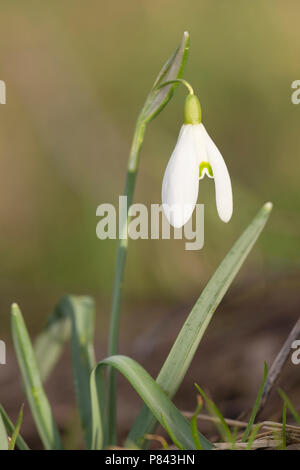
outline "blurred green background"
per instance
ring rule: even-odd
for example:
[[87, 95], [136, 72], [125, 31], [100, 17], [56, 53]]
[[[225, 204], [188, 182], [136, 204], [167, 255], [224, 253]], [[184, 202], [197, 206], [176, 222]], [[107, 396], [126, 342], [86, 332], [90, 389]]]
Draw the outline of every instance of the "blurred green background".
[[[126, 310], [133, 304], [143, 307], [149, 303], [182, 303], [197, 296], [229, 248], [263, 203], [269, 200], [274, 202], [274, 212], [267, 227], [242, 271], [238, 281], [290, 278], [299, 286], [300, 171], [300, 107], [291, 104], [291, 81], [300, 78], [299, 62], [300, 36], [299, 24], [300, 6], [298, 1], [254, 0], [197, 0], [189, 1], [169, 0], [91, 1], [63, 0], [47, 2], [1, 0], [0, 31], [0, 78], [7, 84], [7, 105], [0, 105], [0, 299], [1, 331], [6, 331], [9, 321], [9, 307], [12, 301], [18, 301], [34, 333], [41, 327], [54, 303], [65, 293], [91, 294], [96, 297], [99, 312], [107, 319], [112, 289], [116, 242], [96, 239], [96, 207], [103, 202], [116, 203], [123, 189], [126, 166], [135, 120], [156, 75], [180, 40], [184, 29], [190, 32], [191, 44], [185, 78], [191, 82], [201, 100], [204, 124], [223, 154], [231, 174], [234, 194], [234, 214], [230, 224], [222, 224], [216, 213], [213, 182], [201, 181], [199, 201], [205, 203], [205, 247], [199, 252], [185, 252], [184, 241], [142, 241], [130, 242], [125, 288]], [[163, 173], [176, 141], [182, 121], [184, 90], [179, 88], [167, 108], [147, 128], [134, 202], [159, 203]]]

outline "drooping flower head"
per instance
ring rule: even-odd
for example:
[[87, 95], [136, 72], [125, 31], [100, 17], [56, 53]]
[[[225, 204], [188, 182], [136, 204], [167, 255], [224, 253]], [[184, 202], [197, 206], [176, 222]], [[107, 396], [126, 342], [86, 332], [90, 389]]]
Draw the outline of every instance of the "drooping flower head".
[[162, 201], [165, 214], [170, 224], [177, 228], [182, 227], [191, 217], [198, 199], [199, 181], [207, 176], [215, 181], [215, 192], [217, 209], [220, 219], [226, 223], [231, 219], [233, 207], [231, 182], [228, 171], [222, 155], [210, 137], [201, 121], [201, 106], [190, 85], [184, 82], [189, 88], [190, 93], [186, 98], [184, 114], [184, 123], [181, 128], [177, 143], [169, 161], [164, 175], [162, 187]]

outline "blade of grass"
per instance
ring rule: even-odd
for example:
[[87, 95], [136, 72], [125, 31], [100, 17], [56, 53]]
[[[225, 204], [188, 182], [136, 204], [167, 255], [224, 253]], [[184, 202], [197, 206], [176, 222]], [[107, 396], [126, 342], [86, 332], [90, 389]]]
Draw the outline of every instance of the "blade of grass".
[[238, 433], [238, 427], [235, 426], [233, 429], [232, 435], [233, 437], [232, 450], [236, 450], [236, 444]]
[[250, 433], [256, 417], [260, 404], [262, 398], [263, 392], [268, 375], [268, 367], [265, 361], [264, 366], [264, 374], [262, 382], [260, 386], [258, 394], [251, 414], [248, 425], [242, 437], [242, 442], [246, 442]]
[[246, 450], [251, 450], [252, 446], [253, 443], [262, 425], [258, 424], [253, 427], [248, 440]]
[[[98, 388], [97, 384], [103, 380], [103, 367], [108, 366], [113, 367], [121, 373], [126, 378], [168, 433], [171, 429], [172, 436], [169, 436], [178, 443], [183, 449], [196, 449], [188, 420], [179, 411], [144, 368], [131, 358], [119, 355], [114, 355], [100, 362], [93, 370], [91, 376], [92, 411], [93, 419], [93, 449], [103, 449], [103, 431], [102, 419], [103, 407], [101, 404], [102, 397], [101, 392], [102, 387]], [[212, 448], [212, 444], [203, 436], [199, 432], [199, 438], [204, 449], [208, 449]]]
[[[7, 432], [11, 435], [15, 432], [15, 427], [4, 409], [0, 403], [0, 416], [2, 416], [3, 421], [5, 425]], [[22, 437], [19, 433], [16, 439], [16, 446], [17, 446], [19, 450], [30, 450], [29, 447]]]
[[290, 400], [283, 390], [279, 388], [278, 391], [281, 397], [289, 410], [293, 416], [296, 422], [300, 425], [300, 417], [299, 413], [298, 413]]
[[215, 404], [205, 393], [199, 386], [198, 384], [194, 384], [205, 402], [209, 412], [213, 417], [218, 417], [220, 422], [216, 422], [216, 426], [217, 426], [220, 432], [222, 438], [226, 441], [233, 443], [234, 441], [233, 436], [228, 425], [225, 420], [222, 414]]
[[0, 450], [8, 450], [8, 438], [5, 426], [1, 414], [0, 416]]
[[21, 426], [23, 419], [23, 409], [24, 405], [22, 405], [19, 413], [17, 421], [16, 426], [11, 437], [11, 440], [9, 444], [9, 450], [14, 450], [17, 438], [18, 438], [20, 431]]
[[284, 402], [283, 406], [282, 417], [282, 450], [286, 450], [286, 422], [287, 406], [285, 402]]
[[25, 388], [26, 395], [31, 409], [32, 414], [42, 441], [46, 449], [61, 449], [62, 445], [58, 430], [52, 414], [51, 408], [47, 397], [43, 388], [38, 368], [36, 359], [32, 345], [22, 314], [17, 304], [13, 304], [11, 311], [11, 320], [13, 341], [20, 370]]
[[164, 429], [165, 429], [173, 443], [179, 450], [186, 450], [181, 443], [177, 438], [176, 434], [173, 431], [168, 424], [167, 420], [165, 418], [163, 412], [161, 415], [161, 421], [163, 424]]
[[[217, 269], [200, 296], [185, 322], [173, 345], [169, 354], [156, 380], [157, 382], [170, 398], [174, 396], [181, 383], [215, 311], [231, 284], [252, 248], [265, 225], [271, 212], [272, 207], [272, 203], [266, 203], [259, 212], [231, 249]], [[152, 415], [149, 409], [145, 405], [136, 420], [129, 434], [128, 438], [129, 442], [140, 442], [144, 434], [155, 432], [156, 420]]]
[[202, 450], [202, 446], [198, 435], [197, 420], [198, 415], [201, 411], [203, 404], [202, 398], [198, 395], [197, 398], [197, 406], [195, 412], [192, 417], [190, 423], [191, 430], [195, 445], [197, 450]]

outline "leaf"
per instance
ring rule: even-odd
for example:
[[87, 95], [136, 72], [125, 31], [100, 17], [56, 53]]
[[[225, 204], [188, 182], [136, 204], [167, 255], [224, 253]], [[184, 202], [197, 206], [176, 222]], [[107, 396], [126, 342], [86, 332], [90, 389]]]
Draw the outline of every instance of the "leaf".
[[282, 417], [282, 450], [286, 450], [286, 422], [287, 406], [285, 402], [284, 402], [283, 406]]
[[258, 424], [253, 427], [248, 440], [246, 450], [251, 450], [253, 443], [261, 427], [261, 424]]
[[[7, 432], [11, 435], [13, 435], [15, 431], [15, 427], [10, 419], [1, 404], [0, 407], [0, 416], [2, 416], [3, 421], [5, 425]], [[16, 439], [16, 446], [21, 450], [29, 450], [29, 447], [20, 434], [19, 433]]]
[[201, 411], [203, 405], [203, 401], [201, 397], [198, 394], [197, 399], [197, 406], [195, 411], [191, 419], [190, 424], [191, 429], [196, 448], [198, 450], [202, 450], [202, 446], [198, 435], [197, 420], [198, 415]]
[[71, 332], [71, 323], [69, 318], [65, 316], [64, 312], [62, 312], [60, 303], [58, 303], [54, 310], [53, 314], [50, 317], [45, 329], [36, 339], [34, 345], [35, 354], [36, 356], [42, 382], [45, 382], [52, 372], [62, 354], [66, 341], [70, 338]]
[[0, 450], [8, 450], [8, 438], [6, 430], [1, 414], [0, 415]]
[[262, 397], [265, 384], [267, 379], [268, 373], [268, 367], [266, 363], [264, 365], [264, 373], [263, 380], [260, 386], [258, 394], [254, 405], [248, 425], [242, 437], [242, 442], [246, 442], [247, 439], [250, 433], [256, 417]]
[[95, 359], [93, 346], [94, 332], [94, 317], [95, 311], [94, 302], [89, 297], [77, 297], [71, 296], [65, 300], [65, 305], [66, 313], [70, 315], [72, 323], [71, 345], [72, 351], [72, 359], [75, 390], [85, 442], [88, 448], [91, 446], [92, 432], [91, 399], [90, 392], [90, 374], [95, 364]]
[[216, 423], [217, 426], [223, 439], [228, 441], [232, 443], [234, 443], [234, 439], [229, 427], [224, 418], [222, 414], [215, 404], [205, 393], [199, 386], [198, 384], [194, 384], [202, 397], [205, 401], [209, 412], [211, 416], [219, 418], [219, 422]]
[[[172, 430], [172, 429], [168, 424], [167, 420], [165, 418], [163, 412], [161, 415], [161, 421], [163, 425], [164, 428], [168, 434], [175, 446], [180, 450], [186, 450], [183, 446], [180, 441], [179, 442], [176, 435]], [[194, 435], [193, 438], [194, 440]]]
[[[192, 433], [188, 421], [179, 411], [144, 368], [131, 358], [119, 355], [114, 355], [102, 361], [96, 366], [91, 375], [92, 412], [93, 418], [93, 449], [103, 449], [103, 437], [104, 433], [103, 428], [103, 405], [101, 405], [102, 397], [101, 393], [103, 381], [103, 366], [109, 366], [115, 368], [126, 378], [147, 405], [156, 418], [167, 431], [171, 431], [173, 439], [184, 449], [195, 449]], [[204, 449], [208, 449], [212, 448], [211, 443], [203, 436], [199, 434], [199, 438]]]
[[290, 400], [283, 390], [279, 388], [278, 391], [281, 397], [289, 410], [293, 416], [296, 422], [300, 425], [300, 417], [299, 413], [298, 413]]
[[16, 442], [17, 439], [19, 435], [22, 422], [23, 418], [23, 406], [25, 405], [22, 405], [19, 413], [16, 426], [12, 434], [11, 439], [9, 446], [9, 450], [14, 450]]
[[181, 77], [184, 69], [188, 54], [189, 46], [189, 34], [185, 31], [181, 42], [175, 51], [163, 67], [160, 72], [147, 98], [139, 118], [142, 122], [146, 123], [150, 121], [161, 112], [171, 98], [173, 94], [174, 89], [178, 84], [171, 84], [161, 89], [157, 88], [164, 82], [176, 79]]
[[[93, 299], [89, 297], [79, 296], [64, 296], [56, 306], [45, 330], [39, 337], [36, 343], [36, 351], [40, 370], [44, 378], [46, 378], [58, 360], [62, 352], [65, 340], [71, 336], [72, 361], [75, 390], [84, 438], [87, 447], [91, 446], [92, 421], [91, 416], [90, 387], [90, 373], [95, 364], [94, 350], [93, 348], [95, 313], [95, 307]], [[43, 369], [47, 369], [43, 374]]]
[[[252, 248], [266, 223], [272, 208], [272, 203], [266, 203], [259, 212], [225, 257], [208, 283], [190, 313], [177, 337], [165, 362], [156, 380], [160, 386], [171, 399], [174, 396], [186, 373], [213, 315]], [[145, 433], [153, 433], [156, 425], [156, 420], [148, 408], [144, 406], [137, 419], [128, 437], [128, 441], [135, 442], [139, 441]]]
[[52, 414], [51, 408], [47, 397], [44, 391], [41, 380], [36, 359], [29, 335], [25, 325], [23, 317], [17, 304], [12, 304], [11, 313], [12, 335], [17, 358], [24, 384], [27, 398], [41, 439], [46, 449], [61, 449], [62, 446], [58, 430]]

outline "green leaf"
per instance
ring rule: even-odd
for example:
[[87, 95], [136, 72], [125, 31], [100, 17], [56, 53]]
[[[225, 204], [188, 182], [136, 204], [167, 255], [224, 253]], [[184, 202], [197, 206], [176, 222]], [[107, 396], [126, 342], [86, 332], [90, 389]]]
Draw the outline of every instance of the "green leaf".
[[195, 444], [197, 450], [202, 450], [202, 446], [198, 435], [197, 420], [197, 418], [202, 409], [203, 403], [201, 396], [197, 395], [197, 406], [195, 411], [191, 419], [190, 424], [192, 434]]
[[76, 396], [80, 415], [84, 438], [87, 446], [91, 447], [92, 431], [91, 400], [90, 389], [90, 374], [95, 364], [95, 358], [93, 344], [94, 336], [95, 308], [93, 300], [87, 297], [76, 297], [72, 296], [65, 299], [62, 309], [65, 309], [66, 314], [70, 316], [72, 324], [71, 344], [73, 371]]
[[[14, 425], [7, 414], [1, 404], [0, 407], [0, 415], [2, 418], [6, 428], [7, 432], [11, 435], [13, 435], [15, 431], [15, 427]], [[16, 446], [21, 450], [29, 450], [29, 447], [20, 434], [19, 432], [18, 435], [16, 439]]]
[[42, 382], [45, 382], [52, 372], [63, 352], [66, 340], [69, 340], [71, 333], [71, 323], [69, 318], [65, 316], [64, 312], [62, 311], [60, 303], [58, 303], [55, 308], [48, 321], [45, 329], [36, 339], [34, 345], [35, 354], [36, 356]]
[[140, 120], [145, 123], [150, 121], [161, 112], [173, 95], [174, 88], [179, 84], [172, 84], [160, 89], [157, 88], [164, 82], [170, 81], [181, 77], [184, 69], [188, 54], [189, 46], [189, 34], [185, 31], [181, 42], [175, 51], [163, 67], [160, 72], [147, 98], [144, 106], [139, 117]]
[[263, 380], [260, 386], [258, 394], [254, 405], [248, 425], [242, 437], [242, 442], [246, 442], [247, 439], [250, 433], [256, 417], [262, 397], [264, 389], [268, 374], [268, 367], [266, 363], [264, 365], [264, 373]]
[[[195, 354], [201, 340], [209, 324], [216, 309], [220, 303], [256, 241], [266, 223], [272, 208], [272, 203], [266, 203], [234, 245], [221, 263], [201, 294], [185, 322], [173, 345], [169, 354], [158, 376], [156, 381], [169, 397], [173, 397], [181, 383], [186, 373]], [[149, 409], [144, 406], [137, 419], [128, 437], [129, 441], [136, 442], [140, 440], [144, 434], [154, 432], [156, 424], [156, 420]]]
[[211, 416], [216, 417], [220, 420], [216, 424], [217, 426], [223, 439], [232, 443], [234, 443], [234, 439], [229, 427], [224, 418], [222, 414], [215, 404], [205, 393], [199, 386], [198, 384], [194, 384], [199, 392], [204, 400], [205, 400], [207, 408]]
[[253, 427], [248, 440], [246, 450], [251, 450], [253, 443], [261, 427], [261, 424], [258, 424]]
[[[174, 433], [168, 424], [167, 420], [165, 418], [163, 412], [161, 415], [161, 421], [163, 424], [164, 429], [165, 429], [175, 446], [180, 450], [185, 450], [185, 449], [181, 443], [182, 442], [178, 441], [176, 434]], [[198, 434], [198, 429], [197, 432]], [[194, 439], [194, 436], [193, 437]]]
[[286, 424], [287, 406], [285, 402], [284, 402], [283, 406], [282, 417], [282, 450], [286, 450]]
[[9, 446], [9, 450], [14, 450], [16, 442], [17, 439], [19, 435], [22, 422], [23, 418], [23, 409], [24, 405], [22, 405], [19, 413], [16, 426], [12, 434], [11, 439]]
[[293, 416], [296, 422], [300, 425], [300, 417], [299, 413], [298, 413], [290, 400], [283, 390], [279, 388], [278, 391], [281, 397], [289, 410]]
[[[94, 337], [95, 307], [94, 301], [90, 297], [78, 296], [64, 296], [56, 306], [48, 322], [46, 329], [39, 337], [36, 343], [36, 352], [41, 373], [43, 373], [44, 379], [49, 374], [61, 355], [65, 340], [71, 336], [72, 361], [75, 390], [83, 432], [85, 442], [88, 447], [91, 447], [92, 428], [90, 390], [90, 374], [95, 364], [95, 360], [93, 344]], [[42, 372], [45, 368], [46, 372]]]
[[[147, 405], [156, 418], [166, 430], [167, 432], [171, 430], [172, 437], [183, 449], [195, 449], [193, 437], [188, 420], [181, 414], [170, 400], [144, 368], [131, 358], [119, 355], [114, 355], [100, 362], [92, 372], [91, 377], [92, 410], [93, 420], [93, 449], [102, 449], [104, 445], [103, 414], [104, 408], [101, 402], [103, 398], [101, 394], [103, 381], [103, 366], [109, 366], [115, 368], [126, 378]], [[199, 434], [199, 438], [204, 449], [208, 449], [212, 448], [211, 443], [203, 436]]]
[[17, 358], [24, 384], [27, 398], [41, 439], [46, 449], [61, 449], [62, 445], [57, 427], [53, 417], [50, 405], [42, 384], [36, 359], [32, 345], [23, 317], [19, 308], [16, 304], [12, 304], [11, 313], [12, 335]]
[[0, 450], [8, 450], [8, 438], [6, 430], [1, 414], [0, 415]]

